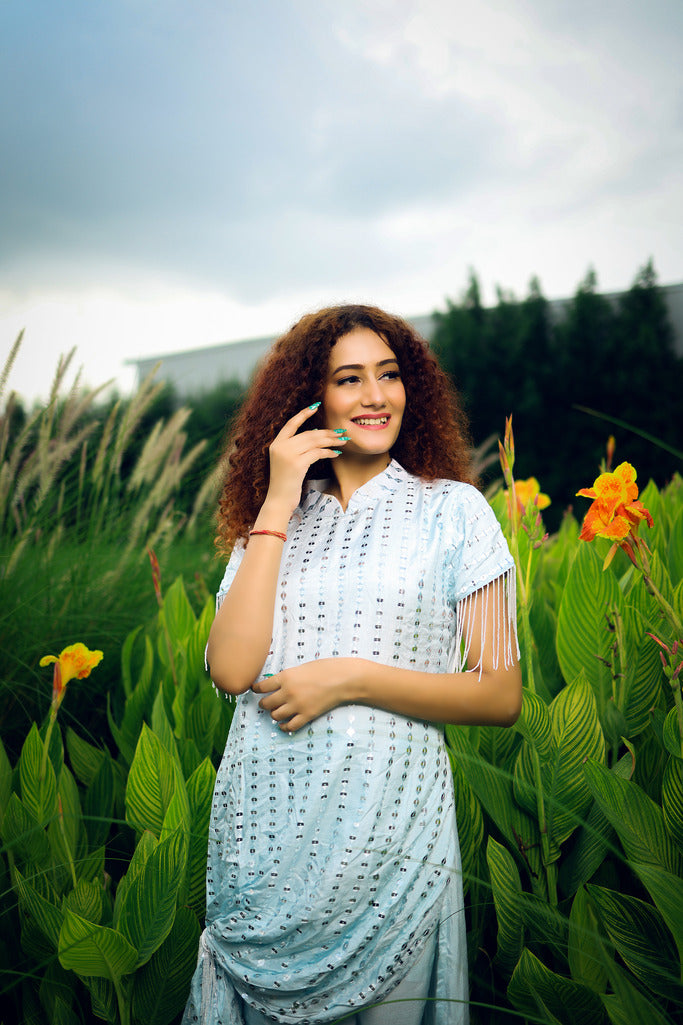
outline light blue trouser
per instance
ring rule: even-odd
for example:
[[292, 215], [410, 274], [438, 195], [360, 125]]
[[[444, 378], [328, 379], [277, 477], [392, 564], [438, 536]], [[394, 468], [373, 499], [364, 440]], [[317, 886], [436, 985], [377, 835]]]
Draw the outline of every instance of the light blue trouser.
[[[400, 984], [391, 992], [386, 1001], [363, 1010], [351, 1018], [344, 1018], [341, 1025], [421, 1025], [425, 1003], [429, 993], [436, 936], [435, 931], [416, 962], [410, 969]], [[274, 1025], [271, 1021], [245, 1004], [243, 1014], [246, 1025]]]

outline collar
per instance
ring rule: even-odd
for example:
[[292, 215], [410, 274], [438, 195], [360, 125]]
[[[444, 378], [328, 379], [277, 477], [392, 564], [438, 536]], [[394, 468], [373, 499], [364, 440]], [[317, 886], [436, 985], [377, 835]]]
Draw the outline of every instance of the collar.
[[[388, 466], [381, 472], [373, 477], [354, 492], [349, 501], [347, 508], [347, 512], [353, 509], [364, 508], [374, 504], [387, 495], [394, 492], [402, 485], [414, 478], [393, 458]], [[305, 510], [331, 503], [338, 508], [340, 503], [332, 496], [325, 494], [325, 489], [329, 483], [329, 479], [322, 480], [309, 480], [305, 482], [305, 492], [301, 508]]]

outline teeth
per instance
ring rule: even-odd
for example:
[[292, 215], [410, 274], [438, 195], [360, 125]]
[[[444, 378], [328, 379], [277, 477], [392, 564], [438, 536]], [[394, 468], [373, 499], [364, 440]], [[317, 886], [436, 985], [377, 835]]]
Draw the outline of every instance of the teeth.
[[352, 421], [360, 425], [368, 425], [373, 426], [379, 424], [386, 424], [388, 421], [388, 417], [375, 417], [371, 418], [356, 418]]

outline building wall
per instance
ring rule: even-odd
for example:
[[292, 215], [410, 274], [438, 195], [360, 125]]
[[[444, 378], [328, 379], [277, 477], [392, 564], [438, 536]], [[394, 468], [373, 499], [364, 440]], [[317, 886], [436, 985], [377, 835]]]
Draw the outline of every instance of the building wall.
[[[275, 335], [225, 343], [178, 352], [129, 360], [127, 364], [136, 366], [138, 384], [160, 363], [157, 379], [169, 381], [179, 396], [194, 395], [209, 391], [222, 383], [236, 380], [243, 384], [247, 384], [257, 364], [275, 340]], [[674, 330], [676, 351], [683, 356], [683, 284], [663, 286], [659, 289], [667, 305], [671, 322]], [[430, 339], [433, 329], [433, 318], [431, 314], [407, 318], [424, 338]], [[563, 308], [572, 300], [555, 300], [550, 303], [553, 315], [560, 317]], [[618, 293], [606, 296], [615, 301], [618, 297]]]

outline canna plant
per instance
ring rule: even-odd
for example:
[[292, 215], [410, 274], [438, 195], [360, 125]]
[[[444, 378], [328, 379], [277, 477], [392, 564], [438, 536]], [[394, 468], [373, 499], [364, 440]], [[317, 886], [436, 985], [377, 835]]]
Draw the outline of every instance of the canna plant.
[[[459, 829], [468, 894], [474, 1022], [497, 1022], [502, 1008], [533, 1021], [575, 1023], [672, 1023], [680, 1020], [683, 997], [681, 966], [683, 946], [683, 779], [678, 709], [683, 641], [679, 628], [683, 598], [683, 482], [677, 474], [661, 493], [650, 483], [638, 500], [634, 471], [623, 466], [589, 490], [594, 503], [610, 492], [626, 493], [625, 509], [614, 503], [615, 515], [630, 514], [604, 538], [592, 527], [605, 521], [605, 509], [595, 507], [581, 530], [572, 515], [566, 516], [557, 536], [547, 539], [540, 514], [545, 501], [535, 480], [514, 481], [514, 441], [509, 421], [500, 455], [506, 487], [490, 499], [508, 538], [517, 569], [518, 623], [524, 681], [523, 708], [516, 726], [507, 731], [478, 727], [445, 727], [455, 771]], [[652, 522], [650, 547], [639, 534], [639, 525]]]
[[158, 563], [152, 558], [159, 610], [153, 627], [133, 630], [123, 647], [121, 663], [124, 699], [111, 702], [109, 718], [116, 756], [104, 745], [94, 745], [69, 728], [64, 743], [56, 716], [69, 677], [84, 676], [102, 656], [79, 645], [69, 646], [59, 657], [45, 656], [43, 664], [54, 662], [53, 704], [42, 734], [34, 724], [14, 772], [0, 744], [0, 828], [10, 885], [15, 893], [24, 964], [19, 964], [4, 996], [14, 998], [18, 1021], [48, 1021], [66, 1025], [100, 1019], [115, 1025], [169, 1025], [182, 1011], [196, 958], [204, 901], [206, 846], [216, 761], [222, 752], [233, 706], [218, 699], [203, 668], [203, 653], [212, 613], [209, 599], [197, 618], [179, 578], [162, 596]]

